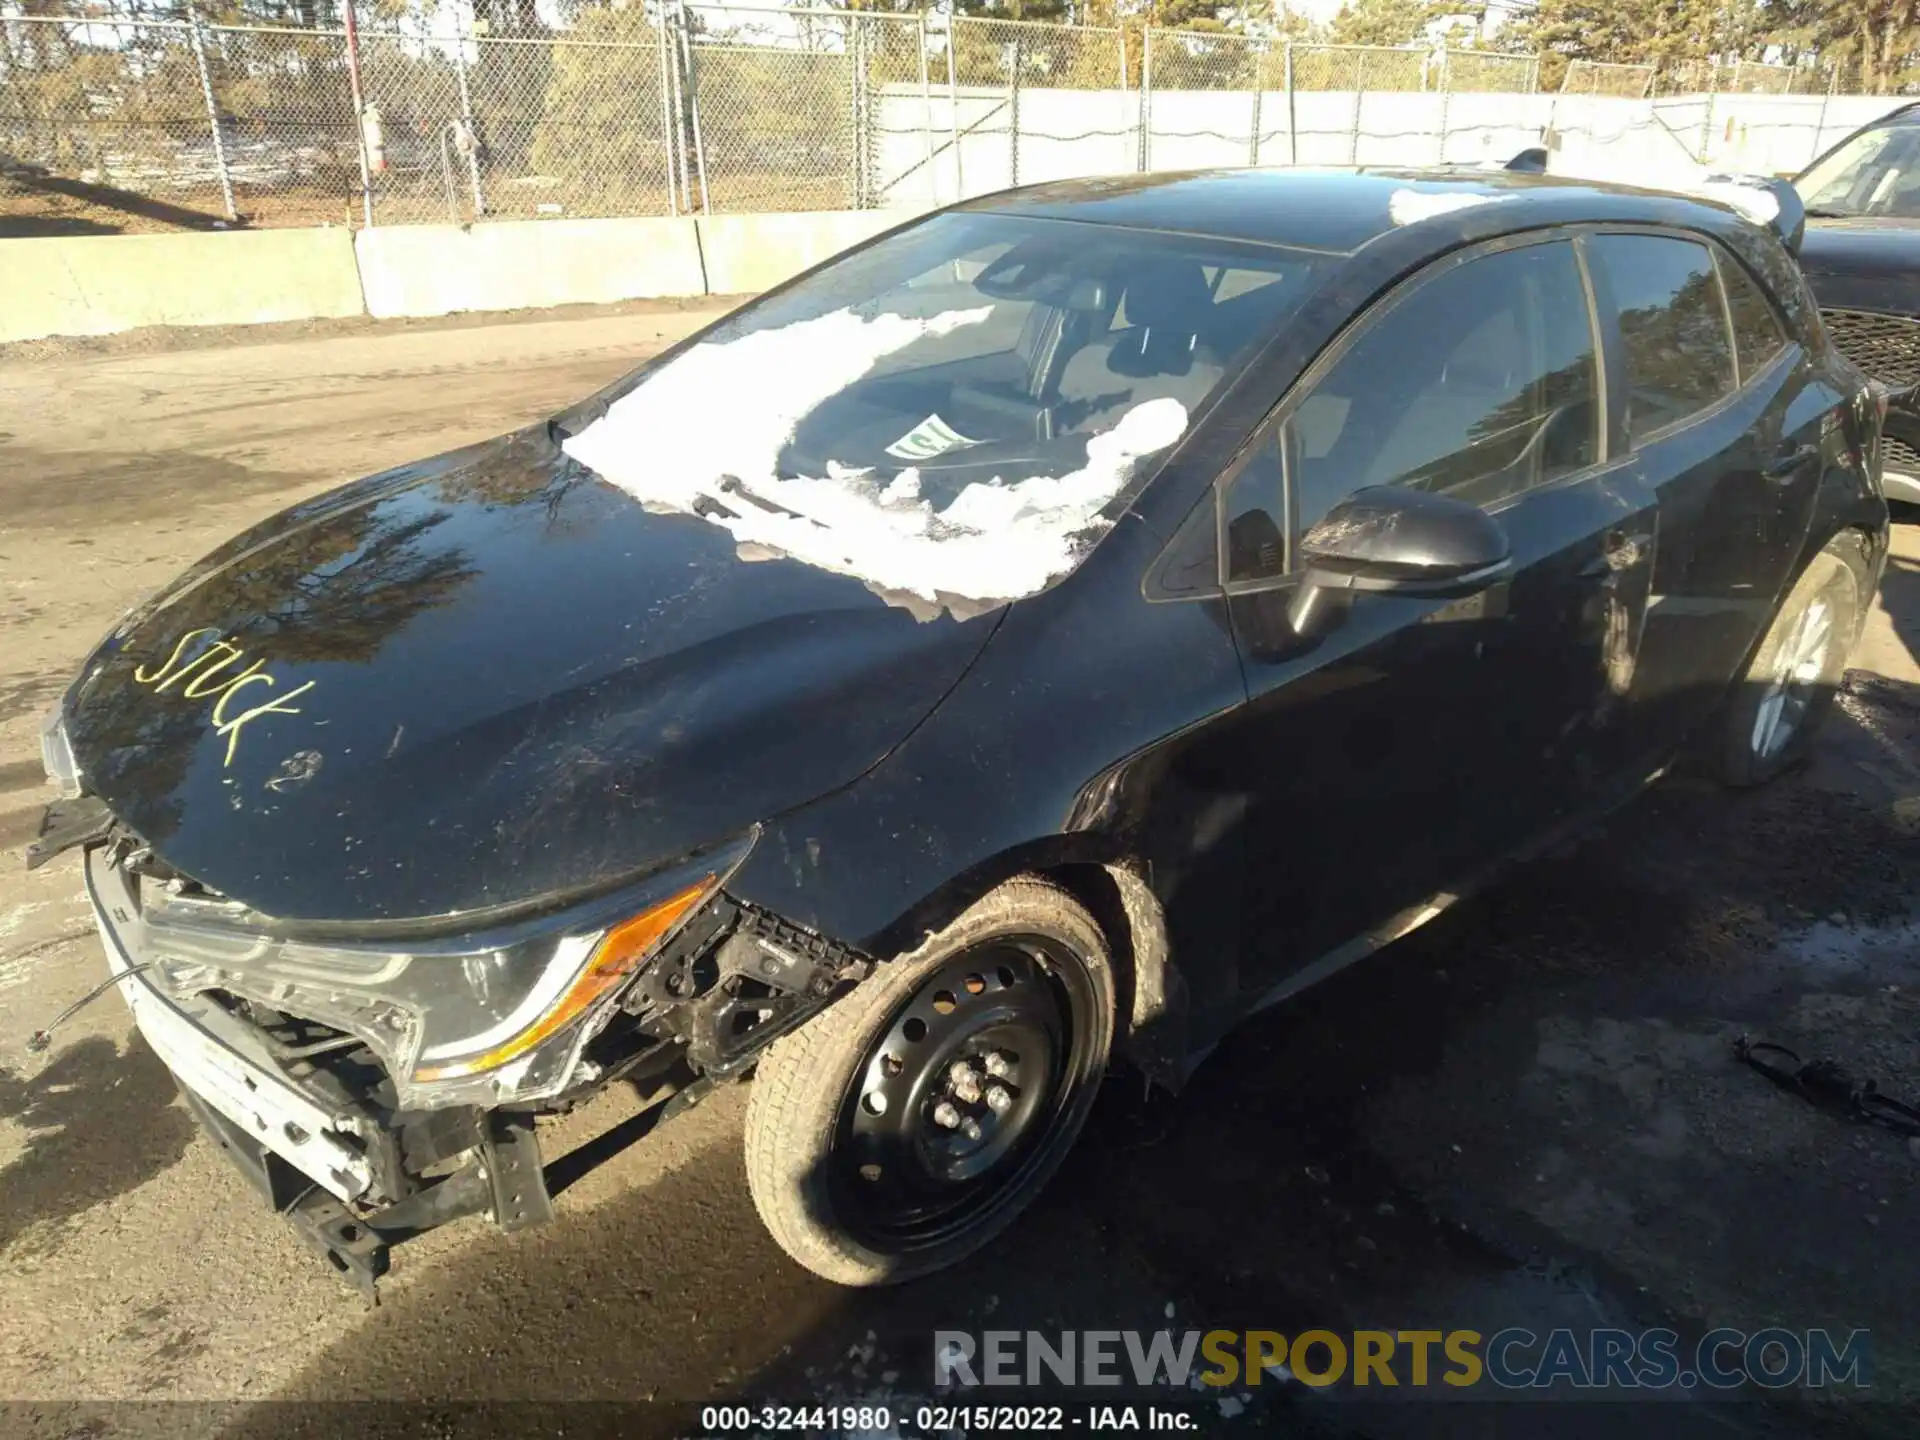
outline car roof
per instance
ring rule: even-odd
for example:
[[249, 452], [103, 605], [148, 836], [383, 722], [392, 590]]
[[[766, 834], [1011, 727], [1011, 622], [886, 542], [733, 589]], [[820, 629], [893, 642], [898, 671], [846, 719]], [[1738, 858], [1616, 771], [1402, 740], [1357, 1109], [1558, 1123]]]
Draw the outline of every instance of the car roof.
[[1453, 167], [1418, 169], [1316, 169], [1288, 167], [1144, 173], [1043, 183], [969, 200], [957, 209], [1194, 234], [1350, 255], [1383, 234], [1424, 230], [1439, 250], [1471, 236], [1587, 221], [1683, 225], [1715, 232], [1743, 222], [1721, 203], [1626, 186], [1496, 169]]

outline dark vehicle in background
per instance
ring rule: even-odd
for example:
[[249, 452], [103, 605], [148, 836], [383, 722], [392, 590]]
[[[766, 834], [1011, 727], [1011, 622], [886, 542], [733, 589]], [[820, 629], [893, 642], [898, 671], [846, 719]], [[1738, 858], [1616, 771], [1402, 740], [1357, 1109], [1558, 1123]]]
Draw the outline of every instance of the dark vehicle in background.
[[1799, 257], [1829, 333], [1840, 352], [1890, 392], [1884, 442], [1884, 484], [1888, 498], [1920, 505], [1920, 105], [1907, 105], [1857, 131], [1820, 157], [1794, 181], [1807, 213], [1807, 228]]
[[1520, 857], [1625, 802], [1692, 745], [1731, 783], [1763, 782], [1806, 752], [1876, 587], [1887, 545], [1878, 395], [1828, 345], [1784, 238], [1700, 200], [1516, 174], [1231, 172], [1096, 179], [1006, 192], [913, 221], [766, 295], [546, 425], [343, 487], [244, 533], [124, 619], [89, 659], [45, 731], [48, 770], [61, 784], [34, 858], [79, 847], [116, 984], [206, 1127], [332, 1264], [370, 1289], [392, 1243], [464, 1213], [518, 1228], [551, 1213], [535, 1126], [616, 1083], [669, 1113], [752, 1071], [746, 1168], [760, 1215], [797, 1261], [840, 1283], [892, 1282], [946, 1265], [994, 1237], [1056, 1168], [1114, 1062], [1174, 1088], [1235, 1022], [1389, 943]]

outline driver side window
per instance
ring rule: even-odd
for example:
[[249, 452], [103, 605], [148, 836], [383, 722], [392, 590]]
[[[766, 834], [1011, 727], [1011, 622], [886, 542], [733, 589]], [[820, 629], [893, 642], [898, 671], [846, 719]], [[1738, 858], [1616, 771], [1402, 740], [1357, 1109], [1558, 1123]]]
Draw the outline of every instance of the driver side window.
[[1373, 321], [1292, 413], [1282, 433], [1294, 488], [1297, 531], [1305, 531], [1354, 490], [1383, 484], [1423, 488], [1488, 506], [1597, 463], [1601, 453], [1596, 347], [1586, 288], [1572, 242], [1560, 240], [1477, 257], [1439, 273], [1394, 301]]

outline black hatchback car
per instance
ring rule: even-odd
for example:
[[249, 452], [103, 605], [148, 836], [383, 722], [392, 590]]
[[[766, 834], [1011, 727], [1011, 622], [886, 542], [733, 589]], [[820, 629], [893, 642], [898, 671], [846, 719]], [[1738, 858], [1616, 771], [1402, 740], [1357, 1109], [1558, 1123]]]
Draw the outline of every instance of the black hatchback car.
[[206, 1127], [335, 1266], [370, 1287], [392, 1241], [468, 1212], [514, 1228], [550, 1214], [535, 1123], [617, 1083], [671, 1113], [750, 1070], [748, 1178], [767, 1227], [798, 1262], [841, 1283], [896, 1281], [954, 1261], [1004, 1226], [1059, 1164], [1113, 1062], [1174, 1087], [1236, 1020], [1381, 947], [1520, 856], [1631, 797], [1692, 745], [1734, 784], [1766, 780], [1807, 748], [1874, 592], [1887, 546], [1876, 392], [1828, 346], [1783, 239], [1712, 203], [1513, 174], [1228, 172], [1050, 184], [976, 200], [903, 226], [762, 297], [550, 423], [345, 487], [244, 533], [124, 619], [87, 662], [46, 731], [47, 766], [69, 794], [50, 809], [36, 857], [79, 846], [116, 985]]

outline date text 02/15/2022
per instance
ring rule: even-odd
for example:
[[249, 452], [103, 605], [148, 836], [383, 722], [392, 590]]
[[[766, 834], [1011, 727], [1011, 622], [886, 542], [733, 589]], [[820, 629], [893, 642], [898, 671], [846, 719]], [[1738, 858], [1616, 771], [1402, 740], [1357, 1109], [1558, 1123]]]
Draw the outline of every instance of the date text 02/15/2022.
[[903, 1433], [921, 1435], [1058, 1432], [1069, 1430], [1187, 1432], [1199, 1429], [1199, 1421], [1185, 1409], [1164, 1405], [1103, 1404], [1086, 1406], [957, 1404], [920, 1404], [909, 1414], [896, 1414], [886, 1405], [757, 1405], [709, 1406], [702, 1409], [701, 1424], [705, 1432], [751, 1431], [755, 1433], [853, 1430], [860, 1433], [887, 1432], [897, 1424]]

